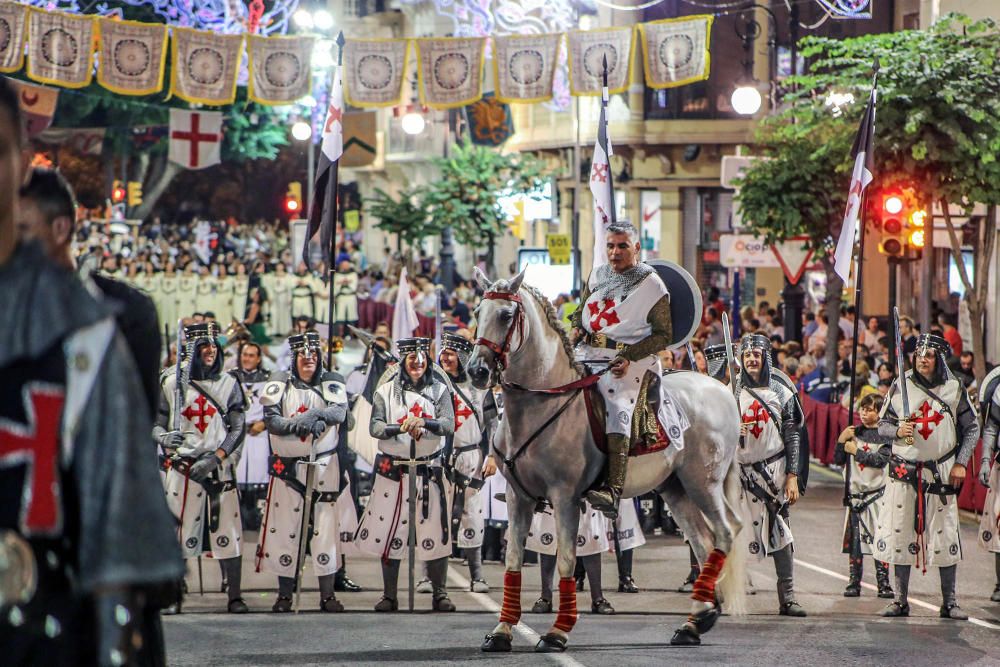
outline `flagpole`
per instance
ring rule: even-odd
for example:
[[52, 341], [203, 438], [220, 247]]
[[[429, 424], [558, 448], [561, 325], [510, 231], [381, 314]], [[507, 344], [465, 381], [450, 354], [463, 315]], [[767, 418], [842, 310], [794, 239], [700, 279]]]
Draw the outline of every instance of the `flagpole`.
[[[604, 53], [603, 60], [602, 85], [602, 116], [604, 124], [605, 136], [608, 137], [607, 126], [609, 125], [608, 110], [609, 95], [608, 90], [608, 70], [607, 55]], [[608, 167], [607, 174], [608, 185], [610, 192], [610, 204], [609, 219], [611, 224], [616, 223], [616, 203], [611, 164], [611, 154], [612, 150], [609, 138], [606, 145]]]
[[[325, 194], [325, 206], [331, 222], [330, 244], [328, 250], [327, 272], [329, 276], [328, 289], [328, 323], [327, 370], [331, 370], [333, 366], [333, 348], [332, 341], [335, 316], [335, 299], [334, 282], [337, 236], [338, 199], [339, 177], [339, 155], [337, 160], [332, 164], [328, 176], [328, 182]], [[343, 49], [346, 40], [341, 30], [336, 41], [338, 48], [337, 68], [342, 67]]]
[[[868, 197], [868, 187], [862, 189], [859, 206], [859, 242], [855, 286], [855, 296], [854, 300], [855, 314], [853, 326], [848, 409], [849, 415], [848, 426], [853, 426], [855, 422], [856, 376], [858, 342], [860, 322], [862, 318], [863, 288], [863, 275], [866, 229], [866, 213]], [[846, 464], [843, 503], [845, 507], [850, 507], [850, 489], [853, 465], [853, 455], [848, 455]], [[877, 57], [873, 65], [873, 92], [877, 87], [877, 79], [879, 68], [879, 63]]]

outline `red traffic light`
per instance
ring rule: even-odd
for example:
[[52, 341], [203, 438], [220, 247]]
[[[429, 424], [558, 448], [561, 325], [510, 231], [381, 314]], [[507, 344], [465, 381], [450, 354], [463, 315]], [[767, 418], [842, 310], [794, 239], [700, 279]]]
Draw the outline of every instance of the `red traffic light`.
[[294, 212], [298, 211], [300, 206], [298, 200], [291, 198], [287, 198], [285, 202], [285, 207], [288, 212]]
[[904, 206], [903, 199], [897, 195], [890, 195], [884, 199], [884, 207], [885, 211], [893, 215], [895, 215], [901, 212]]
[[124, 201], [126, 196], [126, 190], [121, 187], [117, 187], [113, 189], [112, 195], [112, 199], [114, 203], [120, 203]]

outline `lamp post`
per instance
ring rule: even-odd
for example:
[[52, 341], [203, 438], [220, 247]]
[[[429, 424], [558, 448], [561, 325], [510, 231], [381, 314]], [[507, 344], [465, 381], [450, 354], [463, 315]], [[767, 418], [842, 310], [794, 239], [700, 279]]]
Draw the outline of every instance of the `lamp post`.
[[293, 124], [291, 130], [292, 137], [299, 142], [303, 141], [307, 142], [307, 170], [308, 194], [306, 212], [307, 216], [312, 209], [314, 195], [315, 165], [315, 161], [314, 148], [315, 144], [312, 140], [312, 128], [311, 123], [300, 120]]

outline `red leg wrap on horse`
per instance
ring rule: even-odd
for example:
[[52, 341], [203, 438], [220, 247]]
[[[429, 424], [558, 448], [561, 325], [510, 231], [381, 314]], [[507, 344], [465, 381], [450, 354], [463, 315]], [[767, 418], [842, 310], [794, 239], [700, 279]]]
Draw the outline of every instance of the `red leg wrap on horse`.
[[499, 619], [502, 623], [517, 624], [521, 616], [521, 606], [520, 602], [521, 586], [521, 571], [505, 571], [504, 578], [503, 597], [501, 611]]
[[722, 551], [715, 549], [711, 553], [703, 566], [697, 579], [693, 585], [692, 599], [703, 602], [714, 602], [715, 587], [720, 573], [725, 562], [726, 556]]
[[567, 633], [571, 631], [578, 619], [577, 603], [576, 580], [572, 577], [567, 578], [560, 578], [559, 583], [559, 608], [554, 627], [559, 630]]

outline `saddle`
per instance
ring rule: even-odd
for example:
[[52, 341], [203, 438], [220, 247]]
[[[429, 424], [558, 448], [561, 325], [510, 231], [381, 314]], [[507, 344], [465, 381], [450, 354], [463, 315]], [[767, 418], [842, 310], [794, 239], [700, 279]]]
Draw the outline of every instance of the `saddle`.
[[[657, 418], [660, 405], [660, 378], [653, 373], [647, 372], [643, 378], [633, 413], [630, 440], [629, 458], [655, 453], [669, 447], [671, 440]], [[605, 426], [607, 417], [605, 403], [594, 385], [584, 390], [584, 395], [588, 418], [593, 438], [598, 448], [607, 455], [607, 443]]]

